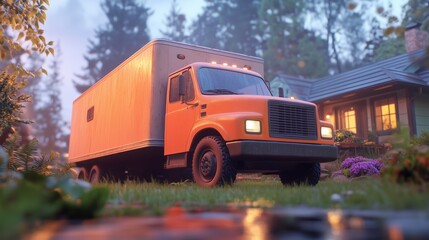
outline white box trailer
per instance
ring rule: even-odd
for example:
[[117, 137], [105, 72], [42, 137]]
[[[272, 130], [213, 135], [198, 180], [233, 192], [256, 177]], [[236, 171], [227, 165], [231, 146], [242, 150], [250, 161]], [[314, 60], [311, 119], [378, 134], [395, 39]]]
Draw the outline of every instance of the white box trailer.
[[[163, 148], [164, 144], [164, 130], [165, 110], [168, 76], [175, 71], [191, 63], [200, 62], [223, 64], [241, 68], [246, 67], [263, 75], [263, 59], [199, 46], [164, 40], [154, 40], [143, 47], [87, 90], [73, 102], [69, 155], [69, 162], [76, 163], [87, 175], [93, 165], [98, 167], [101, 163], [111, 165], [110, 170], [124, 171], [131, 175], [141, 175], [145, 169], [149, 172], [154, 172], [153, 167], [159, 168], [163, 166], [164, 162]], [[180, 127], [179, 121], [176, 127]]]

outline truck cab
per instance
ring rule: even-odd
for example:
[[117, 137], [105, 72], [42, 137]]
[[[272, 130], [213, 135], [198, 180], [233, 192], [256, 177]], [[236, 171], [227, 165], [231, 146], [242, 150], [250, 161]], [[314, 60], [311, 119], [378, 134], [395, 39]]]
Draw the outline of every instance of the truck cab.
[[191, 168], [193, 178], [198, 185], [210, 187], [234, 182], [237, 172], [260, 172], [270, 174], [279, 174], [282, 183], [287, 184], [307, 183], [313, 185], [318, 184], [320, 173], [320, 162], [334, 161], [337, 157], [337, 151], [333, 141], [333, 128], [331, 124], [320, 120], [317, 113], [317, 106], [311, 103], [292, 99], [273, 97], [261, 75], [247, 67], [239, 68], [234, 65], [196, 62], [189, 65], [169, 75], [166, 97], [164, 143], [164, 154], [166, 158], [165, 168]]

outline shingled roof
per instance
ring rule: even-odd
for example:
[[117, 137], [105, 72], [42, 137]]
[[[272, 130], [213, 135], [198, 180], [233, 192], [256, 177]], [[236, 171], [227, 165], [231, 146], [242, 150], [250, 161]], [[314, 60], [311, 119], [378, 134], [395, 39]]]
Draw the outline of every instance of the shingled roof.
[[372, 64], [362, 67], [343, 73], [318, 79], [312, 82], [311, 88], [305, 100], [312, 101], [318, 101], [345, 94], [368, 88], [395, 82], [399, 82], [429, 87], [429, 68], [422, 71], [415, 71], [419, 69], [415, 67], [416, 61], [423, 56], [425, 49], [420, 49], [413, 52], [407, 53]]

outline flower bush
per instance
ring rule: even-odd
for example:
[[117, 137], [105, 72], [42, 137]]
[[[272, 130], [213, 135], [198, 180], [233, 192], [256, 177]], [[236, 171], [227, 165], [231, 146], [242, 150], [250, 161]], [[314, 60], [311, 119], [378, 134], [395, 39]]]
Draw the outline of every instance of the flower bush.
[[361, 143], [365, 142], [360, 138], [356, 136], [356, 134], [350, 131], [346, 130], [336, 130], [335, 132], [334, 141], [337, 143]]
[[358, 157], [348, 158], [344, 160], [342, 164], [341, 165], [342, 172], [345, 176], [349, 177], [370, 176], [375, 175], [379, 175], [384, 165], [380, 160], [376, 160], [362, 157]]
[[401, 132], [396, 135], [396, 138], [393, 144], [394, 148], [385, 155], [386, 163], [388, 163], [386, 170], [383, 175], [388, 179], [392, 180], [399, 183], [412, 183], [422, 185], [426, 185], [429, 180], [429, 132], [423, 132], [419, 137], [411, 139], [408, 133], [408, 129], [404, 128]]

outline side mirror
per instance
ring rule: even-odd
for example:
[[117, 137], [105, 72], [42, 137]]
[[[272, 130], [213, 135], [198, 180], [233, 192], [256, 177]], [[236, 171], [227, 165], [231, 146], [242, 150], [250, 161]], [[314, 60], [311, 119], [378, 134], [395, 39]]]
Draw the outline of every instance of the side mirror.
[[284, 89], [280, 87], [278, 89], [279, 97], [284, 97]]
[[182, 75], [180, 75], [179, 78], [179, 97], [183, 99], [184, 99], [185, 94], [186, 84], [185, 77]]

